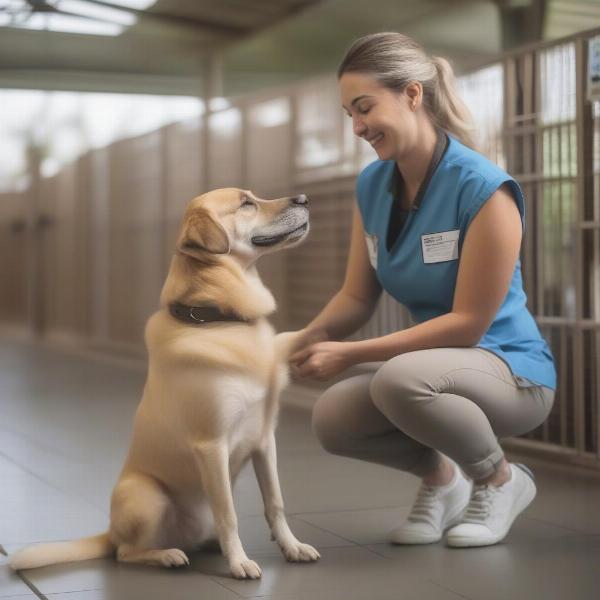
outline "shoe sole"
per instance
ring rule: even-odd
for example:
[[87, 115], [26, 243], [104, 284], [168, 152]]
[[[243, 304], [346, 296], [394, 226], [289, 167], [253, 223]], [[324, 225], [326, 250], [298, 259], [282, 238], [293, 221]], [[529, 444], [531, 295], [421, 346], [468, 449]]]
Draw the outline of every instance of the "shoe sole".
[[517, 516], [523, 512], [535, 498], [537, 491], [535, 484], [535, 477], [529, 468], [522, 464], [514, 462], [514, 466], [518, 468], [527, 475], [528, 484], [516, 499], [513, 509], [514, 513], [504, 532], [493, 536], [477, 538], [457, 536], [449, 536], [446, 544], [450, 547], [476, 547], [493, 545], [504, 539], [509, 532], [512, 525]]

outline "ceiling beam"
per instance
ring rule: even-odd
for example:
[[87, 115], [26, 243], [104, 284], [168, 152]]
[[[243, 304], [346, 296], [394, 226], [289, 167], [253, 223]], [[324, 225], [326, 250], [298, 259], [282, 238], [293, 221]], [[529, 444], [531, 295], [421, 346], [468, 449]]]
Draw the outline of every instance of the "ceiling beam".
[[544, 40], [545, 20], [547, 15], [549, 0], [494, 0], [500, 9], [502, 44], [503, 50], [508, 50], [513, 48], [538, 42]]

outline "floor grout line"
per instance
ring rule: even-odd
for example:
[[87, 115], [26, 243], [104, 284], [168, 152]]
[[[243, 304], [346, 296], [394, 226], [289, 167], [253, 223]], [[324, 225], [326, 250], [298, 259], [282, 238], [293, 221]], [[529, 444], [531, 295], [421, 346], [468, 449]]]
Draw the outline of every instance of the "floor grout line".
[[[298, 517], [294, 517], [295, 520], [311, 526], [323, 532], [327, 533], [347, 542], [354, 546], [360, 545], [355, 542], [351, 540], [326, 529], [318, 525], [309, 522], [303, 519]], [[344, 546], [327, 546], [330, 547], [346, 547]]]
[[41, 600], [48, 600], [48, 598], [43, 594], [41, 592], [36, 586], [27, 579], [19, 572], [16, 573], [19, 577], [28, 588]]
[[220, 580], [212, 576], [209, 576], [209, 579], [215, 583], [229, 592], [230, 592], [236, 595], [236, 597], [241, 598], [248, 598], [247, 596], [243, 596], [233, 589], [232, 589], [226, 585]]
[[473, 600], [473, 598], [471, 598], [450, 588], [445, 587], [435, 580], [427, 579], [426, 581], [431, 584], [436, 586], [457, 596], [466, 600]]
[[[18, 571], [15, 573], [23, 582], [36, 596], [42, 600], [48, 600], [46, 596], [45, 596], [32, 584], [21, 574], [22, 573]], [[0, 553], [7, 557], [8, 557], [8, 554], [2, 545], [0, 545]]]
[[410, 508], [413, 504], [410, 502], [406, 504], [400, 504], [385, 506], [378, 506], [366, 508], [333, 509], [311, 511], [289, 512], [285, 513], [290, 517], [298, 518], [298, 515], [320, 515], [332, 513], [339, 513], [362, 512], [382, 510], [396, 510], [404, 508]]

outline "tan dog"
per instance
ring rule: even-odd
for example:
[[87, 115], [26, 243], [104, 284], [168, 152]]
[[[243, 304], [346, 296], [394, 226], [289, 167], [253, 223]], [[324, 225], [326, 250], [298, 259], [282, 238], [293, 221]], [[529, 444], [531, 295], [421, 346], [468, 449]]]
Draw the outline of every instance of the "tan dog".
[[287, 381], [287, 360], [297, 334], [287, 333], [277, 336], [265, 317], [275, 310], [275, 299], [262, 283], [253, 264], [261, 254], [298, 244], [309, 231], [306, 196], [267, 201], [256, 198], [251, 192], [230, 188], [210, 192], [193, 200], [187, 208], [177, 246], [161, 296], [161, 308], [147, 322], [145, 337], [149, 355], [148, 377], [134, 423], [133, 437], [127, 459], [112, 495], [110, 526], [108, 533], [71, 542], [34, 545], [16, 553], [9, 564], [17, 570], [50, 564], [116, 555], [120, 561], [170, 567], [190, 564], [184, 550], [193, 550], [216, 536], [234, 577], [259, 578], [262, 569], [246, 555], [239, 537], [231, 485], [243, 466], [251, 457], [265, 505], [265, 514], [273, 536], [289, 561], [314, 561], [320, 557], [316, 549], [295, 539], [286, 521], [276, 466], [275, 431], [279, 392]]

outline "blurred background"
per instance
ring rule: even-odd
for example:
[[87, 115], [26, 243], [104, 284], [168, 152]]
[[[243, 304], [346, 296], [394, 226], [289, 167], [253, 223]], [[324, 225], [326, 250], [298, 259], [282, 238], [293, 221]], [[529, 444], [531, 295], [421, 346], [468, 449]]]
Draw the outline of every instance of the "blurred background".
[[[338, 289], [344, 275], [356, 174], [376, 156], [367, 144], [355, 138], [341, 108], [334, 73], [347, 47], [357, 36], [376, 31], [397, 30], [417, 38], [430, 53], [448, 57], [456, 70], [460, 91], [474, 114], [481, 151], [519, 179], [527, 199], [527, 229], [521, 254], [529, 305], [557, 358], [560, 386], [552, 416], [537, 431], [510, 442], [514, 448], [551, 460], [600, 471], [600, 189], [600, 101], [594, 96], [591, 68], [600, 19], [600, 2], [589, 0], [215, 0], [0, 0], [0, 322], [3, 339], [124, 357], [144, 357], [143, 324], [156, 307], [184, 207], [192, 197], [213, 188], [239, 185], [267, 199], [306, 192], [311, 200], [312, 234], [302, 247], [265, 258], [259, 269], [280, 304], [274, 322], [279, 330], [303, 327]], [[355, 337], [376, 336], [411, 325], [407, 313], [384, 297], [375, 316]]]

